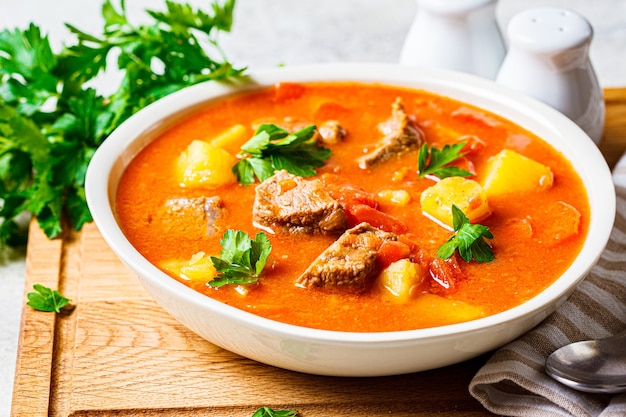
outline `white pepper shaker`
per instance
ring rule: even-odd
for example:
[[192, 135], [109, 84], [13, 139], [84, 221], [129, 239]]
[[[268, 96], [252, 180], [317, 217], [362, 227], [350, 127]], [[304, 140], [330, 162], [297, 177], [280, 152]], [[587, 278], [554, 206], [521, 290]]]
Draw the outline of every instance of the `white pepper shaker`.
[[511, 19], [507, 27], [509, 42], [508, 52], [496, 77], [496, 81], [527, 94], [554, 107], [578, 124], [591, 138], [596, 144], [600, 142], [604, 126], [605, 108], [602, 91], [589, 58], [589, 50], [593, 34], [592, 26], [584, 17], [572, 11], [556, 7], [537, 7], [520, 12]]
[[417, 10], [414, 20], [403, 45], [399, 62], [404, 65], [411, 65], [434, 68], [442, 68], [466, 72], [490, 79], [494, 79], [505, 55], [505, 45], [495, 15], [497, 0], [416, 0]]

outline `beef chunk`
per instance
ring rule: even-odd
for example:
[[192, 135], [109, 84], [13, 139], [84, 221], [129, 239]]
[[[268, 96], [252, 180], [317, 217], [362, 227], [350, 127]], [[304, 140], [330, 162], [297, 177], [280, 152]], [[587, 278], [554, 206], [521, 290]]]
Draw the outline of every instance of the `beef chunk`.
[[217, 219], [222, 216], [224, 210], [221, 197], [199, 197], [195, 198], [178, 197], [168, 199], [152, 220], [162, 222], [167, 228], [180, 230], [186, 229], [190, 235], [197, 234], [205, 234], [209, 236], [219, 231], [215, 224]]
[[253, 221], [264, 226], [290, 233], [301, 234], [322, 234], [341, 233], [347, 228], [346, 216], [339, 202], [332, 198], [318, 179], [306, 180], [282, 169], [256, 187], [255, 198], [253, 206]]
[[405, 112], [401, 98], [397, 98], [392, 106], [392, 116], [379, 127], [385, 136], [376, 144], [374, 150], [359, 158], [358, 162], [360, 167], [366, 169], [374, 166], [391, 158], [392, 156], [401, 154], [410, 150], [417, 149], [423, 144], [423, 134], [419, 128], [411, 121]]
[[316, 141], [321, 145], [333, 145], [338, 143], [342, 141], [346, 136], [346, 132], [342, 125], [338, 121], [334, 120], [329, 120], [320, 124], [317, 129], [317, 134], [315, 137]]
[[361, 292], [368, 288], [369, 282], [374, 276], [377, 271], [377, 256], [379, 248], [385, 240], [397, 240], [397, 235], [382, 231], [366, 223], [362, 223], [344, 232], [338, 239], [313, 261], [303, 274], [297, 278], [295, 285], [306, 288], [313, 287]]

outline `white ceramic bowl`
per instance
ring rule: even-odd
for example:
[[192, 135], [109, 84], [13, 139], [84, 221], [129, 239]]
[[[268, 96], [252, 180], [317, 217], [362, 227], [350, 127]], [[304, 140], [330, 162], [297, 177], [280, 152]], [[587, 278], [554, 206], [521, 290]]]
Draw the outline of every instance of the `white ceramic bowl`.
[[[599, 150], [585, 133], [566, 117], [546, 105], [487, 80], [461, 73], [403, 67], [395, 65], [353, 63], [279, 68], [253, 73], [247, 81], [230, 85], [211, 82], [190, 87], [166, 97], [138, 112], [115, 131], [97, 151], [89, 167], [86, 182], [87, 200], [95, 222], [106, 241], [117, 255], [138, 277], [140, 282], [164, 309], [190, 329], [207, 340], [228, 350], [263, 363], [306, 373], [341, 376], [381, 376], [421, 371], [457, 363], [489, 351], [514, 339], [538, 324], [559, 306], [596, 262], [607, 242], [615, 215], [615, 194], [610, 172]], [[126, 239], [117, 222], [114, 207], [116, 189], [124, 169], [142, 148], [162, 132], [208, 101], [236, 91], [271, 85], [280, 81], [336, 81], [382, 82], [423, 89], [475, 105], [509, 119], [537, 134], [562, 152], [572, 163], [582, 178], [588, 192], [591, 208], [589, 233], [581, 253], [567, 271], [550, 287], [524, 304], [499, 314], [463, 323], [418, 330], [372, 333], [359, 333], [318, 330], [280, 323], [230, 307], [197, 292], [169, 277], [145, 259]]]

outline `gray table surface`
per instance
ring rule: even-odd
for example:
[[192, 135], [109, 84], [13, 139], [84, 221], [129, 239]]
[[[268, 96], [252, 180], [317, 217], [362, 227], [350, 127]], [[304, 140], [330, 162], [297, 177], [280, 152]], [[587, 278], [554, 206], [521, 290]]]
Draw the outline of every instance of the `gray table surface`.
[[[414, 0], [269, 0], [237, 0], [233, 31], [221, 37], [221, 43], [228, 57], [239, 66], [247, 65], [251, 70], [283, 65], [345, 61], [397, 62], [404, 38], [415, 14], [416, 6]], [[497, 9], [498, 21], [502, 29], [514, 14], [525, 8], [541, 5], [554, 5], [568, 8], [584, 15], [594, 27], [594, 37], [591, 49], [591, 58], [602, 87], [626, 87], [626, 0], [500, 0]], [[103, 2], [96, 0], [55, 0], [52, 8], [50, 0], [0, 0], [0, 30], [22, 28], [31, 22], [38, 24], [57, 47], [70, 39], [62, 23], [69, 22], [91, 33], [96, 33], [101, 24], [99, 8]], [[13, 384], [21, 310], [23, 306], [24, 276], [24, 251], [5, 249], [0, 251], [0, 395], [0, 417], [9, 416]], [[144, 7], [158, 8], [162, 3], [152, 0], [127, 0], [126, 4], [131, 16], [141, 18]], [[203, 5], [208, 3], [195, 0], [190, 4]]]

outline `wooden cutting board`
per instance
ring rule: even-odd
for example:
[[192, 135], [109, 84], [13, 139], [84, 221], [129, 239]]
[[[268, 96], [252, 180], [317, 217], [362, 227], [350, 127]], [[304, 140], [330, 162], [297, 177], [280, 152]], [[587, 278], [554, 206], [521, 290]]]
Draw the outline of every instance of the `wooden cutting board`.
[[[92, 223], [79, 232], [67, 232], [62, 239], [48, 240], [34, 222], [31, 226], [27, 255], [24, 301], [35, 283], [58, 289], [77, 306], [71, 313], [59, 315], [35, 311], [28, 306], [23, 309], [11, 416], [169, 416], [250, 416], [258, 407], [267, 406], [277, 409], [296, 408], [302, 417], [327, 416], [438, 416], [463, 417], [492, 415], [468, 394], [468, 384], [487, 356], [437, 370], [392, 377], [368, 378], [344, 378], [313, 376], [282, 370], [243, 358], [208, 343], [182, 326], [158, 306], [110, 250]], [[612, 167], [626, 148], [626, 89], [606, 89], [607, 123], [601, 149]]]

